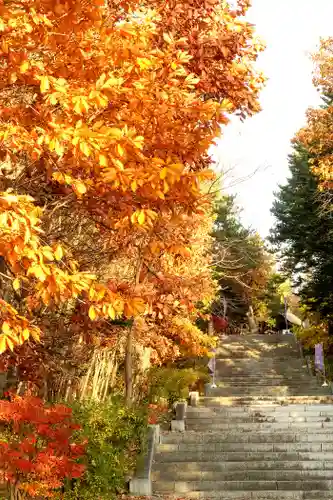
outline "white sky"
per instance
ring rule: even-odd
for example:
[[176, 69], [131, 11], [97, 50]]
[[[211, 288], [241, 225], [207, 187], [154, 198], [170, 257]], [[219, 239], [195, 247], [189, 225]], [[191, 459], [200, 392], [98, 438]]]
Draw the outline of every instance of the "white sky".
[[[273, 193], [277, 188], [277, 183], [283, 183], [288, 175], [287, 157], [290, 150], [290, 141], [299, 128], [304, 124], [306, 107], [317, 105], [320, 97], [312, 85], [312, 71], [313, 67], [309, 54], [313, 52], [318, 45], [320, 37], [333, 36], [333, 0], [252, 0], [252, 7], [248, 15], [249, 21], [256, 25], [257, 34], [266, 42], [267, 49], [260, 57], [257, 64], [269, 79], [261, 96], [262, 112], [254, 117], [246, 120], [243, 124], [235, 120], [225, 128], [224, 135], [214, 153], [219, 159], [224, 168], [233, 168], [233, 172], [226, 177], [225, 184], [231, 192], [237, 193], [239, 206], [243, 207], [243, 221], [257, 230], [265, 238], [273, 222], [270, 211], [273, 200]], [[260, 167], [260, 171], [244, 183], [236, 183], [236, 180], [247, 176]]]

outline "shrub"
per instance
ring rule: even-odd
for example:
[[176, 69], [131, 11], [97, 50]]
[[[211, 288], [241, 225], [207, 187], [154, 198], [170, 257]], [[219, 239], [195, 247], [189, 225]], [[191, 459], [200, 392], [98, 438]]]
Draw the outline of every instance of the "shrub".
[[203, 370], [187, 369], [177, 369], [174, 367], [163, 367], [161, 368], [154, 368], [150, 371], [149, 378], [149, 398], [150, 402], [157, 402], [158, 400], [165, 399], [171, 404], [178, 400], [187, 399], [189, 395], [189, 388], [193, 388], [201, 380], [210, 380], [207, 372]]
[[110, 500], [125, 489], [126, 478], [135, 467], [137, 458], [143, 450], [147, 425], [147, 407], [135, 408], [125, 407], [122, 398], [112, 397], [104, 402], [88, 401], [74, 403], [72, 406], [75, 417], [82, 427], [83, 434], [88, 437], [87, 454], [87, 469], [85, 475], [75, 483], [71, 490], [66, 491], [65, 499], [78, 500], [99, 499]]
[[82, 458], [86, 450], [83, 441], [74, 442], [73, 435], [80, 427], [73, 422], [71, 409], [64, 405], [47, 405], [40, 399], [28, 395], [23, 397], [13, 396], [8, 400], [0, 401], [1, 440], [0, 445], [0, 470], [2, 483], [6, 484], [11, 499], [20, 499], [34, 497], [45, 498], [55, 496], [64, 483], [66, 478], [70, 480], [79, 477], [84, 473], [85, 467], [82, 463], [78, 463], [78, 459]]
[[323, 324], [313, 325], [307, 328], [295, 327], [294, 326], [293, 330], [303, 346], [304, 350], [312, 352], [316, 344], [322, 343], [325, 350], [329, 348], [333, 340], [328, 336], [327, 325]]

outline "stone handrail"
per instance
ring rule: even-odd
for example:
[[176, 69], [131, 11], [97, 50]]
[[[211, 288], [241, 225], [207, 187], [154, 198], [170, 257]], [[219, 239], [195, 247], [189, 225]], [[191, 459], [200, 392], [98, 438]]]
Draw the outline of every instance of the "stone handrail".
[[187, 402], [185, 401], [182, 401], [175, 403], [174, 407], [175, 413], [175, 417], [171, 422], [171, 430], [173, 431], [184, 432], [185, 430], [185, 422], [187, 406]]
[[151, 474], [154, 455], [156, 445], [160, 442], [160, 425], [149, 425], [148, 429], [147, 442], [147, 448], [146, 453], [142, 462], [138, 468], [134, 477], [130, 479], [129, 486], [129, 490], [131, 495], [136, 496], [152, 496], [152, 485]]

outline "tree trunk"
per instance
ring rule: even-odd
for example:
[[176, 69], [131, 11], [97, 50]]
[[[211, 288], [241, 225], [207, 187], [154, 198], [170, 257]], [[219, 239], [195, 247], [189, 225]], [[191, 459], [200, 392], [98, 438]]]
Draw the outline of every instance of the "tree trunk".
[[132, 402], [133, 392], [133, 325], [129, 328], [128, 332], [126, 345], [125, 362], [125, 402], [127, 406], [131, 406]]
[[[135, 320], [133, 317], [133, 322], [131, 326], [128, 331], [127, 337], [125, 359], [125, 403], [127, 406], [131, 406], [133, 398], [133, 334], [135, 326]], [[140, 255], [136, 271], [135, 281], [135, 285], [139, 285], [140, 281], [140, 274], [142, 269], [143, 263], [143, 259]]]
[[257, 334], [258, 332], [258, 328], [254, 317], [253, 310], [252, 306], [249, 306], [249, 309], [247, 314], [250, 331], [251, 334]]
[[333, 336], [333, 323], [331, 319], [329, 319], [328, 322], [328, 336]]

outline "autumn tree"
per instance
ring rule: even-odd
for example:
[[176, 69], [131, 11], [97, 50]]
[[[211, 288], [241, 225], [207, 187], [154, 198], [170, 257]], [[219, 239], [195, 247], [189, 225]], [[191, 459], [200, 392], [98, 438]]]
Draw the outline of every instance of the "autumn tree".
[[313, 172], [320, 180], [320, 189], [332, 189], [333, 169], [332, 144], [331, 132], [333, 124], [333, 105], [332, 101], [333, 93], [333, 38], [321, 39], [320, 50], [313, 56], [314, 68], [314, 74], [313, 83], [322, 94], [324, 102], [320, 108], [310, 108], [307, 113], [307, 121], [306, 126], [301, 129], [296, 136], [295, 140], [301, 143], [308, 151], [311, 156], [311, 167]]
[[[43, 345], [25, 344], [6, 358], [19, 364], [29, 357], [29, 366], [35, 368], [40, 358], [57, 368], [55, 343], [79, 349], [86, 344], [102, 346], [116, 343], [120, 335], [119, 320], [125, 323], [127, 397], [131, 397], [131, 356], [135, 342], [152, 347], [152, 358], [157, 362], [173, 358], [183, 351], [199, 354], [205, 351], [208, 341], [194, 325], [197, 301], [210, 301], [214, 292], [209, 254], [211, 215], [211, 199], [204, 186], [212, 178], [207, 152], [230, 113], [240, 114], [242, 118], [259, 110], [257, 98], [264, 80], [252, 66], [262, 47], [255, 37], [253, 26], [243, 20], [249, 2], [241, 0], [235, 9], [215, 1], [190, 1], [116, 2], [67, 0], [19, 0], [14, 3], [0, 2], [0, 115], [1, 194], [0, 253], [3, 258], [2, 281], [5, 299], [1, 303], [2, 332], [1, 350], [11, 349], [28, 339], [37, 339], [44, 332]], [[32, 376], [25, 365], [21, 370]]]

